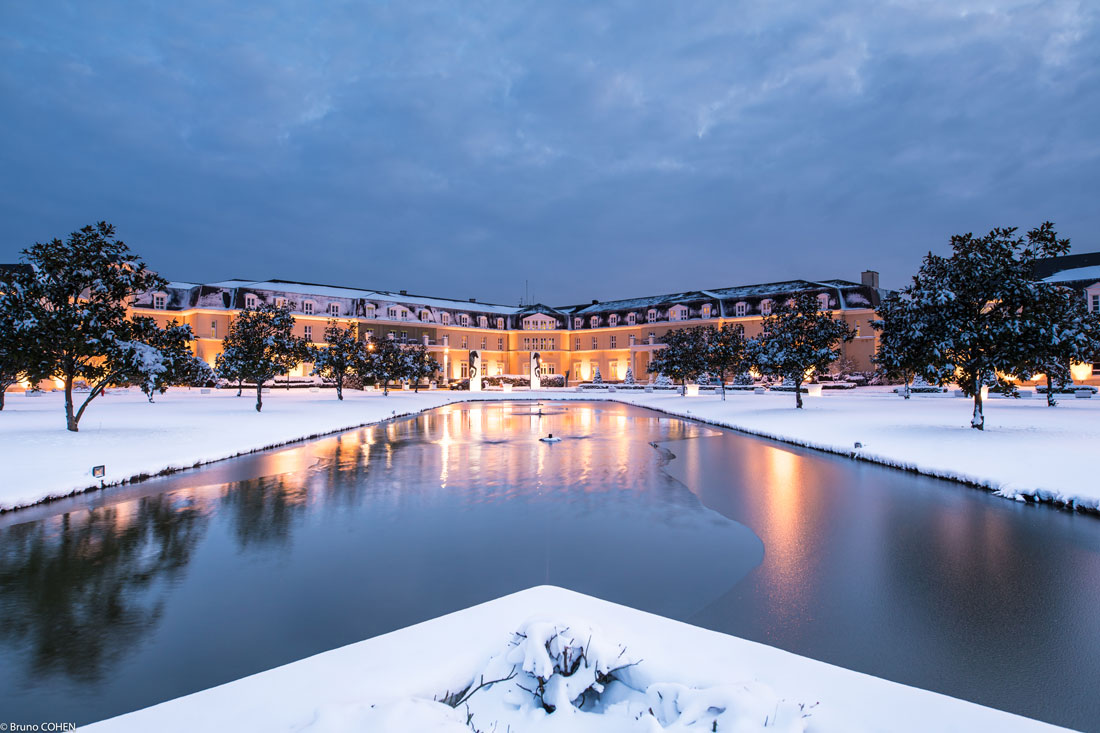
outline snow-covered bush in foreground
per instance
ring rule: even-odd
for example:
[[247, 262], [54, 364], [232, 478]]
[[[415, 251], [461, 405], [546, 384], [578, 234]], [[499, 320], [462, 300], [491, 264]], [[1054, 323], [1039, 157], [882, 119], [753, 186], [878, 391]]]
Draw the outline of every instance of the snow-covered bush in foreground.
[[804, 731], [808, 708], [779, 700], [769, 688], [757, 683], [699, 689], [675, 682], [659, 681], [641, 658], [637, 658], [624, 647], [607, 639], [600, 630], [586, 623], [564, 623], [537, 619], [529, 621], [465, 689], [444, 695], [442, 702], [462, 712], [471, 731], [603, 731], [613, 733], [631, 731]]

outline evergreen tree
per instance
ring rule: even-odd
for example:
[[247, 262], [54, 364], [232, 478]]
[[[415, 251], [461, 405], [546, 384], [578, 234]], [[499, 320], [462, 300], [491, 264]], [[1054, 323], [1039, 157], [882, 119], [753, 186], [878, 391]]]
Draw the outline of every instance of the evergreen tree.
[[843, 321], [836, 320], [826, 311], [822, 311], [816, 295], [803, 292], [790, 300], [777, 303], [771, 315], [764, 317], [764, 335], [759, 341], [755, 356], [758, 372], [782, 377], [793, 383], [797, 408], [802, 408], [801, 385], [809, 372], [824, 372], [831, 363], [840, 356], [839, 343], [849, 341], [854, 337], [854, 331]]
[[368, 372], [382, 387], [384, 395], [388, 395], [388, 389], [390, 381], [399, 381], [407, 377], [408, 364], [403, 351], [399, 344], [393, 339], [386, 338], [372, 341], [368, 344]]
[[1070, 364], [1091, 361], [1100, 353], [1100, 314], [1088, 312], [1086, 303], [1070, 289], [1050, 283], [1036, 283], [1032, 298], [1024, 307], [1025, 324], [1023, 339], [1025, 346], [1020, 361], [1020, 374], [1027, 377], [1040, 373], [1045, 375], [1047, 404], [1052, 407], [1056, 405], [1055, 388], [1071, 382]]
[[209, 370], [208, 366], [192, 354], [190, 346], [193, 337], [190, 326], [173, 320], [163, 329], [158, 328], [152, 318], [139, 317], [134, 319], [139, 331], [126, 348], [123, 354], [124, 361], [128, 363], [129, 383], [137, 385], [152, 403], [155, 394], [163, 394], [169, 386], [189, 385], [196, 374], [203, 374], [202, 369], [195, 362]]
[[1028, 306], [1035, 290], [1032, 274], [1035, 259], [1066, 254], [1070, 241], [1055, 237], [1052, 224], [1048, 222], [1023, 237], [1016, 235], [1016, 228], [998, 228], [979, 238], [970, 233], [951, 237], [952, 255], [946, 258], [928, 253], [911, 284], [901, 291], [917, 315], [922, 332], [931, 342], [921, 371], [924, 377], [938, 384], [956, 380], [965, 394], [973, 398], [972, 428], [983, 430], [985, 419], [981, 388], [986, 378], [999, 372], [1015, 376], [1024, 370], [1029, 345], [1027, 335], [1035, 330], [1028, 323]]
[[872, 360], [883, 375], [888, 378], [899, 378], [903, 380], [903, 397], [910, 400], [910, 386], [914, 379], [921, 376], [927, 365], [936, 362], [939, 356], [932, 334], [939, 314], [927, 311], [926, 304], [918, 302], [908, 292], [892, 293], [882, 300], [877, 310], [879, 319], [872, 322], [872, 326], [880, 332], [878, 349]]
[[[115, 228], [104, 221], [72, 233], [65, 242], [55, 239], [47, 243], [38, 243], [23, 251], [24, 260], [33, 267], [31, 272], [17, 271], [9, 276], [7, 286], [20, 293], [29, 312], [31, 337], [26, 347], [29, 380], [35, 382], [53, 377], [64, 382], [66, 429], [76, 432], [86, 408], [111, 384], [130, 383], [154, 377], [164, 366], [163, 361], [141, 344], [150, 345], [157, 328], [127, 315], [127, 301], [138, 294], [166, 287], [165, 281], [152, 272], [123, 242], [115, 238]], [[74, 405], [73, 388], [78, 379], [87, 383], [89, 390], [79, 409]]]
[[632, 367], [628, 366], [627, 370], [624, 377], [623, 384], [626, 385], [632, 386], [636, 384], [636, 381]]
[[216, 372], [224, 379], [238, 382], [239, 387], [244, 382], [254, 383], [256, 390], [256, 411], [262, 411], [262, 391], [264, 383], [274, 379], [275, 375], [287, 372], [303, 360], [310, 358], [309, 347], [305, 340], [293, 335], [294, 319], [289, 310], [289, 305], [279, 306], [265, 303], [252, 308], [245, 308], [232, 320], [228, 333], [223, 341], [223, 351], [216, 359]]
[[722, 391], [722, 400], [726, 399], [725, 388], [727, 374], [743, 371], [748, 365], [748, 358], [743, 330], [739, 325], [723, 324], [720, 329], [710, 326], [704, 327], [704, 335], [707, 346], [705, 356], [708, 369], [717, 375]]
[[592, 377], [592, 384], [602, 384], [603, 380], [601, 372], [598, 365], [595, 368], [594, 373]]
[[431, 355], [427, 347], [422, 344], [415, 344], [405, 347], [404, 352], [406, 364], [406, 377], [413, 383], [414, 391], [418, 393], [420, 383], [424, 378], [429, 378], [440, 370], [440, 365]]
[[337, 320], [328, 320], [324, 334], [325, 347], [310, 347], [311, 357], [314, 363], [312, 374], [335, 382], [338, 401], [343, 399], [342, 391], [345, 379], [350, 375], [365, 373], [368, 369], [368, 358], [366, 345], [358, 339], [355, 325], [351, 322], [345, 327], [341, 327]]
[[655, 386], [664, 388], [671, 387], [672, 383], [670, 377], [663, 373], [658, 373], [657, 378], [656, 376]]
[[669, 330], [660, 340], [664, 347], [654, 352], [646, 371], [660, 374], [681, 382], [681, 395], [685, 394], [687, 380], [696, 378], [706, 367], [706, 343], [704, 333], [707, 326]]
[[34, 321], [23, 295], [22, 287], [6, 273], [0, 281], [0, 410], [3, 409], [6, 390], [28, 374], [31, 364], [29, 360], [31, 352], [29, 348]]

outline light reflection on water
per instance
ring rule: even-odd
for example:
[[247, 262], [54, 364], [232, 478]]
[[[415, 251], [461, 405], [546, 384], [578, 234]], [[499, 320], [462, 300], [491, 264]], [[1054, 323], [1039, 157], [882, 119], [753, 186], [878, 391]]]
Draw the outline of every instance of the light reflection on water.
[[[1100, 674], [1100, 522], [1093, 518], [1016, 504], [949, 483], [716, 430], [628, 406], [603, 403], [556, 405], [477, 403], [439, 410], [102, 494], [74, 499], [0, 520], [0, 681], [7, 718], [95, 720], [239, 677], [540, 583], [553, 583], [870, 673], [1086, 730], [1100, 720], [1100, 699], [1092, 689]], [[551, 446], [537, 440], [550, 431], [563, 440]]]

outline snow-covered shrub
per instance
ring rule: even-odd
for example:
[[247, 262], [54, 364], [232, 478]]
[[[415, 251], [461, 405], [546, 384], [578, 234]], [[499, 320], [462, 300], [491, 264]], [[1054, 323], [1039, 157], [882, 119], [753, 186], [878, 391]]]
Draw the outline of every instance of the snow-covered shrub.
[[752, 376], [749, 372], [742, 372], [734, 376], [733, 385], [738, 386], [754, 386], [754, 380]]
[[628, 367], [623, 381], [623, 385], [631, 386], [636, 384], [634, 373], [632, 367]]
[[711, 385], [711, 378], [710, 374], [704, 371], [699, 376], [696, 381], [696, 384], [701, 387], [707, 387]]
[[600, 629], [583, 622], [555, 622], [537, 618], [526, 623], [499, 654], [492, 657], [482, 672], [461, 690], [444, 694], [440, 701], [464, 712], [468, 727], [476, 731], [537, 730], [552, 731], [590, 730], [755, 731], [803, 731], [811, 709], [778, 699], [768, 687], [751, 681], [733, 686], [698, 688], [655, 678], [642, 661], [622, 645], [609, 640]]
[[600, 370], [597, 365], [591, 380], [592, 384], [603, 384], [603, 379]]
[[657, 389], [672, 389], [673, 385], [670, 378], [665, 373], [659, 373], [655, 381], [654, 386]]

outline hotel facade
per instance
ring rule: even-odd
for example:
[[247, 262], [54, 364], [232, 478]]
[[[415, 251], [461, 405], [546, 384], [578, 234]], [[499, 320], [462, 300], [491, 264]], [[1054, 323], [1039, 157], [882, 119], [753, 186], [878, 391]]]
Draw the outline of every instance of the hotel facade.
[[[443, 383], [468, 377], [471, 350], [480, 352], [484, 375], [527, 375], [532, 350], [539, 352], [544, 373], [565, 375], [569, 385], [590, 380], [598, 368], [604, 380], [620, 381], [631, 367], [639, 382], [647, 380], [646, 367], [668, 330], [703, 325], [737, 324], [748, 338], [758, 336], [774, 304], [806, 292], [816, 297], [823, 309], [852, 326], [856, 338], [841, 346], [842, 358], [850, 361], [854, 370], [870, 371], [876, 346], [875, 309], [886, 292], [879, 288], [877, 272], [865, 271], [858, 282], [836, 279], [816, 281], [798, 280], [559, 306], [539, 304], [512, 306], [387, 291], [321, 285], [283, 280], [232, 280], [210, 283], [172, 282], [164, 290], [142, 294], [130, 303], [135, 315], [153, 317], [161, 326], [173, 320], [192, 326], [195, 354], [213, 366], [231, 321], [242, 309], [263, 304], [288, 306], [294, 314], [296, 335], [320, 343], [329, 319], [355, 324], [361, 339], [394, 339], [402, 343], [425, 344], [440, 365]], [[290, 376], [308, 376], [311, 364], [300, 364]]]

